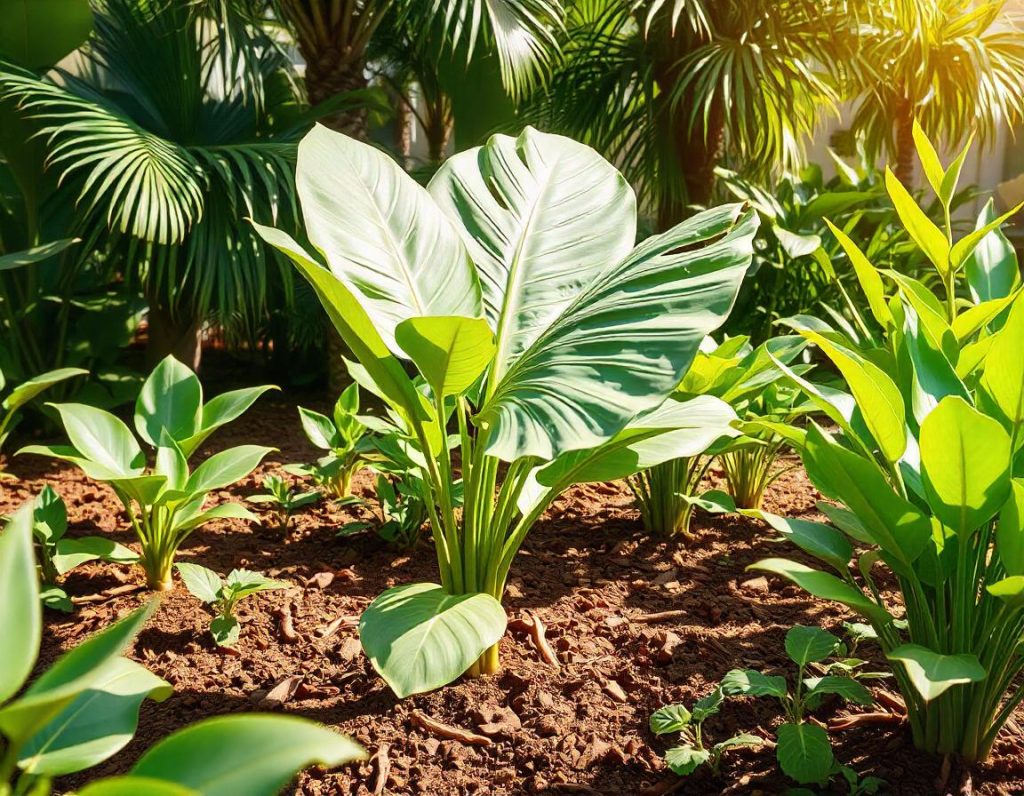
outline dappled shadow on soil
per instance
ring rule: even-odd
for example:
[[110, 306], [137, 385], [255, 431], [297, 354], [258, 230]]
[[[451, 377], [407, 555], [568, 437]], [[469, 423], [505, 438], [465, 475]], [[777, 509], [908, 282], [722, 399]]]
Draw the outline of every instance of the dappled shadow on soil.
[[[223, 573], [243, 565], [293, 582], [290, 592], [260, 594], [242, 605], [243, 635], [236, 655], [217, 651], [207, 632], [209, 613], [180, 586], [163, 596], [158, 610], [129, 654], [175, 685], [175, 693], [164, 704], [144, 704], [137, 736], [122, 753], [83, 777], [59, 783], [65, 791], [99, 774], [121, 773], [153, 742], [179, 727], [214, 714], [271, 709], [302, 715], [352, 734], [373, 754], [386, 745], [391, 766], [384, 794], [664, 794], [677, 782], [659, 758], [669, 744], [648, 732], [649, 713], [667, 702], [691, 702], [707, 693], [727, 670], [742, 665], [785, 674], [784, 632], [792, 623], [819, 624], [836, 633], [852, 616], [836, 605], [820, 603], [781, 581], [745, 569], [761, 557], [793, 553], [752, 520], [698, 517], [690, 539], [658, 540], [644, 534], [622, 484], [596, 484], [570, 490], [540, 522], [513, 567], [506, 604], [512, 619], [532, 614], [543, 620], [560, 668], [543, 663], [525, 633], [510, 631], [502, 645], [504, 672], [496, 677], [458, 683], [441, 691], [398, 702], [359, 652], [354, 619], [378, 592], [400, 582], [436, 579], [434, 553], [428, 542], [406, 554], [389, 549], [368, 536], [335, 539], [336, 528], [366, 511], [323, 504], [299, 517], [289, 533], [240, 522], [220, 522], [193, 535], [180, 555]], [[955, 768], [940, 787], [941, 761], [915, 754], [903, 727], [883, 726], [851, 730], [837, 737], [837, 756], [863, 775], [882, 775], [896, 794], [933, 793], [956, 789], [961, 779]], [[68, 500], [73, 534], [108, 533], [119, 541], [133, 542], [111, 492], [82, 478], [72, 469], [25, 457], [10, 466], [23, 480], [2, 493], [0, 512], [9, 510], [50, 481]], [[235, 426], [213, 437], [207, 453], [244, 440], [280, 448], [260, 471], [215, 499], [241, 498], [256, 492], [261, 474], [316, 456], [301, 435], [293, 403], [276, 394]], [[697, 773], [672, 793], [781, 793], [787, 785], [776, 772], [772, 747], [738, 751], [726, 758], [720, 777]], [[48, 613], [41, 665], [142, 602], [142, 592], [81, 606], [73, 617]], [[522, 726], [499, 730], [488, 747], [473, 747], [433, 737], [413, 724], [413, 711], [475, 731], [489, 709], [510, 708]], [[769, 701], [732, 700], [705, 727], [712, 741], [742, 730], [768, 738], [781, 717]], [[1021, 742], [1008, 734], [998, 745], [996, 762], [973, 773], [975, 793], [1024, 793]], [[370, 794], [378, 768], [371, 762], [328, 772], [313, 770], [302, 775], [289, 792], [308, 794]], [[78, 569], [65, 583], [70, 593], [83, 596], [142, 582], [132, 568], [95, 563]], [[780, 513], [813, 515], [815, 494], [803, 474], [796, 470], [774, 485], [767, 507]], [[284, 704], [265, 702], [268, 692], [289, 677], [302, 679]], [[283, 638], [279, 613], [289, 611], [298, 638]], [[844, 708], [826, 704], [817, 716], [824, 721]], [[367, 495], [371, 480], [364, 474], [357, 479], [356, 490]], [[332, 581], [308, 582], [317, 573], [332, 573]], [[322, 638], [323, 629], [338, 618], [335, 633]], [[660, 612], [674, 612], [659, 621], [647, 621]]]

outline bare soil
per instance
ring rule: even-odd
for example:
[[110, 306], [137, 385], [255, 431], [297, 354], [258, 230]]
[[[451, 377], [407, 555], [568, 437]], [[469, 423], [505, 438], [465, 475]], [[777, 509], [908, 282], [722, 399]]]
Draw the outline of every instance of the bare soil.
[[[58, 783], [67, 791], [99, 775], [122, 773], [150, 745], [174, 730], [208, 716], [239, 711], [274, 710], [308, 717], [354, 736], [370, 751], [371, 761], [333, 771], [307, 770], [288, 791], [297, 794], [668, 794], [768, 794], [784, 792], [789, 785], [777, 770], [772, 746], [729, 753], [718, 777], [703, 771], [682, 781], [665, 768], [660, 756], [673, 739], [658, 739], [648, 730], [648, 716], [661, 705], [700, 698], [731, 668], [741, 666], [788, 674], [782, 639], [791, 624], [818, 624], [838, 634], [853, 616], [837, 605], [819, 602], [780, 580], [744, 569], [766, 555], [795, 553], [754, 520], [698, 516], [692, 538], [666, 541], [644, 535], [624, 484], [578, 486], [562, 497], [533, 531], [513, 568], [506, 604], [512, 625], [502, 644], [502, 674], [462, 681], [430, 694], [397, 701], [360, 652], [355, 621], [361, 611], [383, 589], [405, 582], [435, 579], [436, 561], [428, 539], [410, 553], [398, 553], [372, 536], [334, 538], [341, 524], [365, 515], [364, 508], [340, 508], [326, 501], [298, 516], [291, 532], [237, 521], [216, 523], [192, 535], [179, 556], [224, 573], [237, 566], [257, 569], [294, 583], [292, 591], [259, 594], [242, 605], [243, 633], [236, 654], [219, 651], [208, 634], [209, 612], [181, 586], [162, 597], [159, 609], [128, 653], [174, 685], [175, 694], [162, 704], [144, 703], [136, 737], [123, 752], [85, 775]], [[913, 750], [906, 725], [893, 713], [887, 721], [834, 733], [837, 758], [863, 775], [881, 776], [892, 794], [1024, 793], [1024, 743], [1015, 723], [997, 741], [993, 761], [969, 772]], [[72, 535], [103, 533], [130, 545], [135, 543], [114, 493], [68, 466], [27, 455], [7, 463], [21, 481], [2, 488], [0, 512], [10, 511], [50, 482], [68, 503]], [[148, 596], [141, 590], [104, 599], [104, 591], [143, 583], [136, 568], [95, 563], [71, 572], [64, 585], [72, 596], [95, 598], [70, 615], [47, 612], [40, 668], [87, 636], [140, 605]], [[230, 428], [218, 432], [199, 456], [245, 441], [279, 448], [260, 471], [216, 499], [243, 498], [259, 490], [259, 477], [288, 463], [315, 459], [300, 430], [295, 404], [324, 408], [315, 397], [272, 394]], [[781, 714], [769, 700], [731, 700], [705, 727], [712, 741], [742, 730], [768, 739]], [[774, 485], [766, 508], [784, 514], [813, 515], [816, 494], [799, 469]], [[485, 747], [442, 738], [421, 726], [416, 714], [488, 737]], [[543, 662], [524, 625], [535, 616], [543, 622], [559, 666]], [[851, 711], [829, 703], [815, 717], [826, 723]], [[290, 613], [297, 637], [290, 641], [282, 631], [281, 611]], [[356, 479], [356, 491], [370, 498], [371, 480], [364, 472]]]

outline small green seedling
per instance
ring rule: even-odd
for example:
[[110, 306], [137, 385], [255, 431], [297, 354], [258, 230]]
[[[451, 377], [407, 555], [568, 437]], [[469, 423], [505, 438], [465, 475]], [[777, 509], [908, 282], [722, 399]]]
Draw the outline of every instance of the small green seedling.
[[332, 418], [303, 407], [298, 408], [302, 427], [309, 441], [316, 447], [329, 452], [313, 464], [290, 465], [284, 469], [291, 474], [311, 477], [316, 485], [324, 489], [335, 498], [342, 499], [350, 496], [352, 478], [366, 463], [364, 447], [361, 443], [368, 429], [357, 415], [360, 403], [357, 383], [353, 384], [344, 390], [333, 408]]
[[[30, 445], [19, 452], [50, 456], [77, 465], [88, 477], [108, 484], [122, 503], [140, 546], [139, 561], [151, 589], [162, 591], [171, 588], [172, 567], [177, 549], [194, 530], [217, 519], [258, 519], [243, 506], [229, 502], [206, 507], [207, 496], [246, 478], [272, 449], [251, 444], [219, 451], [192, 469], [188, 462], [202, 443], [217, 429], [240, 416], [270, 386], [250, 387], [223, 393], [204, 403], [202, 388], [196, 374], [169, 355], [149, 374], [137, 398], [134, 419], [137, 437], [118, 416], [85, 404], [54, 404], [71, 444], [61, 445]], [[144, 452], [139, 440], [154, 450], [150, 457]]]
[[[337, 537], [347, 537], [372, 528], [380, 538], [400, 549], [406, 550], [414, 548], [418, 542], [424, 525], [429, 517], [424, 495], [425, 486], [421, 480], [410, 474], [404, 479], [393, 482], [384, 473], [379, 473], [376, 482], [379, 522], [358, 521], [347, 523], [337, 532]], [[358, 500], [361, 505], [370, 505], [367, 501]]]
[[33, 523], [32, 528], [41, 583], [41, 596], [43, 605], [48, 608], [69, 612], [73, 611], [73, 604], [63, 589], [57, 585], [59, 578], [77, 566], [93, 560], [130, 564], [138, 561], [138, 555], [127, 547], [102, 536], [66, 537], [68, 523], [65, 503], [52, 487], [47, 484], [36, 498], [33, 505]]
[[256, 504], [272, 504], [277, 518], [279, 529], [283, 531], [288, 529], [293, 513], [299, 509], [315, 503], [320, 499], [319, 491], [295, 492], [285, 480], [279, 476], [270, 475], [262, 478], [262, 485], [266, 492], [248, 497], [248, 502]]
[[[776, 729], [777, 759], [783, 772], [800, 784], [822, 784], [841, 770], [835, 759], [828, 733], [824, 727], [807, 720], [807, 713], [819, 707], [828, 694], [865, 706], [873, 704], [873, 697], [865, 686], [848, 673], [851, 664], [845, 657], [845, 647], [837, 637], [819, 628], [798, 625], [787, 631], [785, 647], [788, 656], [798, 667], [792, 691], [785, 676], [764, 674], [755, 670], [734, 669], [727, 673], [719, 685], [724, 695], [778, 698], [787, 720]], [[840, 659], [832, 664], [822, 664], [828, 659], [838, 655]]]
[[649, 724], [652, 732], [659, 736], [679, 732], [681, 743], [666, 751], [664, 758], [669, 768], [679, 776], [686, 776], [705, 764], [717, 776], [723, 754], [730, 749], [742, 747], [758, 747], [765, 741], [756, 735], [741, 733], [706, 748], [701, 725], [709, 717], [717, 713], [724, 699], [723, 690], [719, 687], [695, 703], [691, 711], [681, 704], [668, 705], [656, 711], [650, 718]]
[[237, 644], [240, 634], [240, 622], [234, 614], [235, 607], [242, 599], [258, 592], [291, 588], [291, 584], [269, 578], [259, 573], [243, 569], [233, 569], [223, 581], [213, 570], [191, 563], [177, 563], [176, 567], [190, 593], [203, 602], [212, 605], [217, 614], [210, 624], [211, 635], [219, 646], [232, 647]]

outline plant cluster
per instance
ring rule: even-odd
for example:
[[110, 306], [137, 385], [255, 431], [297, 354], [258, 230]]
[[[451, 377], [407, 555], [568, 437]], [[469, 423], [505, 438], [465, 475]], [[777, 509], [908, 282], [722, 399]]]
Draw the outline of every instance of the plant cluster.
[[[886, 173], [887, 190], [908, 234], [932, 264], [940, 294], [903, 272], [876, 268], [850, 237], [838, 237], [855, 269], [870, 312], [858, 322], [877, 331], [860, 342], [825, 324], [801, 328], [801, 334], [827, 357], [843, 377], [849, 390], [824, 392], [791, 371], [788, 376], [839, 430], [833, 433], [812, 421], [798, 441], [808, 477], [828, 501], [820, 506], [832, 524], [776, 518], [772, 524], [787, 527], [788, 538], [830, 568], [834, 574], [779, 557], [760, 561], [755, 568], [781, 575], [820, 598], [841, 602], [862, 615], [873, 627], [904, 698], [915, 743], [922, 750], [958, 755], [969, 762], [986, 759], [1000, 730], [1024, 695], [1017, 678], [1024, 666], [1018, 642], [1024, 622], [1024, 576], [1021, 474], [1024, 418], [1024, 363], [1019, 352], [1024, 333], [1024, 303], [1015, 253], [998, 229], [1019, 207], [995, 218], [987, 207], [975, 230], [957, 239], [949, 212], [966, 149], [946, 168], [918, 126], [913, 127], [923, 171], [945, 213], [942, 227], [930, 220], [891, 171]], [[891, 604], [879, 588], [876, 570], [885, 568], [894, 578], [903, 602]]]
[[296, 492], [286, 480], [280, 476], [268, 475], [260, 481], [265, 492], [250, 496], [247, 500], [251, 503], [271, 506], [277, 520], [278, 528], [282, 531], [286, 531], [290, 524], [293, 513], [299, 509], [316, 503], [322, 497], [318, 491]]
[[[695, 508], [713, 512], [733, 510], [759, 498], [781, 471], [774, 467], [788, 433], [785, 420], [794, 420], [798, 412], [781, 419], [775, 415], [769, 397], [782, 373], [774, 364], [778, 361], [790, 363], [804, 350], [805, 342], [797, 336], [774, 337], [753, 349], [747, 336], [733, 337], [717, 346], [707, 339], [678, 387], [677, 397], [690, 401], [693, 427], [702, 431], [690, 435], [672, 451], [674, 457], [627, 479], [646, 530], [668, 537], [688, 535]], [[717, 457], [724, 462], [731, 495], [715, 490], [699, 493], [703, 478]], [[798, 372], [805, 373], [809, 366], [793, 365]]]
[[[238, 417], [270, 386], [244, 388], [220, 394], [204, 404], [201, 383], [192, 371], [172, 357], [165, 358], [149, 376], [137, 398], [134, 417], [137, 438], [123, 421], [107, 411], [83, 404], [55, 404], [71, 445], [29, 445], [19, 452], [50, 456], [75, 464], [89, 477], [109, 484], [123, 504], [140, 545], [139, 561], [151, 589], [162, 591], [172, 588], [172, 567], [177, 550], [192, 531], [210, 521], [229, 518], [254, 520], [255, 516], [239, 504], [229, 502], [206, 508], [206, 496], [247, 477], [271, 449], [262, 446], [244, 445], [218, 452], [191, 470], [188, 460], [215, 430]], [[139, 440], [154, 450], [152, 463], [148, 462]]]
[[211, 621], [210, 630], [215, 641], [219, 646], [234, 647], [239, 640], [241, 625], [235, 614], [235, 607], [243, 599], [259, 592], [291, 588], [291, 584], [270, 578], [258, 573], [243, 569], [234, 569], [223, 579], [210, 569], [194, 563], [182, 562], [175, 565], [189, 592], [204, 603], [211, 605], [216, 612], [215, 618]]
[[60, 578], [75, 567], [93, 560], [101, 560], [116, 563], [130, 564], [138, 561], [139, 556], [127, 547], [102, 536], [67, 537], [68, 522], [66, 506], [62, 498], [47, 484], [34, 499], [32, 515], [32, 532], [35, 543], [41, 587], [41, 598], [45, 607], [68, 612], [73, 611], [73, 605], [66, 593], [58, 584]]
[[353, 476], [366, 465], [369, 449], [368, 428], [358, 414], [360, 406], [359, 385], [354, 383], [343, 391], [334, 405], [331, 418], [302, 406], [298, 410], [302, 427], [310, 443], [328, 453], [315, 463], [302, 465], [289, 465], [284, 469], [291, 474], [310, 477], [314, 483], [336, 499], [345, 499], [351, 497], [351, 484]]
[[[32, 551], [33, 504], [19, 509], [0, 537], [0, 624], [5, 628], [5, 652], [0, 663], [0, 793], [46, 796], [52, 792], [52, 779], [100, 765], [127, 745], [136, 730], [139, 709], [145, 700], [163, 701], [173, 692], [169, 684], [122, 654], [153, 612], [157, 603], [150, 602], [63, 655], [50, 668], [26, 685], [37, 659], [42, 632], [40, 593]], [[299, 717], [242, 714], [205, 720], [172, 734], [145, 751], [126, 775], [95, 780], [78, 792], [84, 796], [122, 796], [130, 793], [220, 796], [242, 793], [273, 796], [297, 771], [315, 763], [332, 766], [367, 757], [363, 749], [348, 738]]]
[[[256, 225], [261, 236], [287, 254], [314, 287], [338, 332], [353, 354], [352, 377], [387, 406], [410, 453], [417, 454], [442, 582], [399, 586], [378, 597], [360, 618], [360, 639], [370, 660], [399, 696], [437, 688], [464, 673], [494, 673], [506, 618], [500, 602], [511, 562], [530, 529], [552, 500], [572, 483], [621, 477], [658, 462], [666, 453], [658, 441], [697, 433], [686, 401], [671, 397], [702, 339], [726, 318], [749, 262], [757, 218], [734, 205], [707, 211], [635, 247], [636, 209], [632, 191], [618, 172], [588, 147], [528, 128], [518, 139], [496, 135], [486, 145], [448, 159], [424, 190], [378, 150], [318, 126], [300, 144], [297, 181], [308, 238], [326, 262], [326, 268], [283, 231]], [[457, 427], [463, 509], [458, 513], [455, 467], [448, 425]]]

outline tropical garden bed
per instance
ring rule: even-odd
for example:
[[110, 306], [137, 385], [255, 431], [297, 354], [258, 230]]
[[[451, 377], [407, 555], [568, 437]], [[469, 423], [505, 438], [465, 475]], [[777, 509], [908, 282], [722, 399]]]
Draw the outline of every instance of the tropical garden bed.
[[[336, 528], [362, 516], [359, 510], [325, 504], [296, 515], [291, 531], [231, 520], [208, 526], [191, 536], [180, 557], [222, 572], [244, 565], [290, 582], [293, 590], [259, 595], [243, 605], [245, 633], [235, 652], [219, 649], [208, 633], [209, 611], [181, 585], [169, 593], [128, 654], [174, 685], [174, 695], [141, 711], [137, 735], [124, 751], [81, 780], [125, 772], [144, 750], [173, 731], [213, 714], [267, 709], [304, 716], [351, 734], [374, 757], [332, 772], [306, 771], [288, 793], [560, 794], [779, 793], [787, 787], [770, 746], [728, 756], [718, 779], [705, 772], [681, 780], [666, 768], [661, 756], [668, 745], [648, 731], [648, 716], [664, 704], [695, 701], [736, 666], [786, 673], [783, 636], [793, 624], [819, 625], [840, 635], [855, 614], [744, 568], [780, 547], [764, 524], [754, 519], [699, 515], [691, 539], [664, 542], [643, 532], [629, 491], [619, 482], [575, 487], [556, 503], [531, 535], [519, 559], [506, 602], [513, 629], [502, 642], [504, 672], [495, 678], [465, 680], [439, 692], [398, 701], [369, 665], [358, 646], [355, 622], [372, 598], [393, 584], [431, 578], [433, 565], [427, 540], [415, 552], [399, 553], [373, 536], [335, 539]], [[990, 763], [968, 771], [916, 751], [896, 709], [882, 705], [880, 722], [833, 733], [836, 756], [863, 776], [881, 776], [895, 793], [1015, 793], [1024, 787], [1024, 747], [1015, 733], [1006, 732]], [[66, 589], [76, 599], [84, 598], [74, 615], [48, 613], [40, 667], [141, 604], [146, 592], [106, 595], [145, 584], [136, 568], [94, 562], [73, 570]], [[5, 487], [0, 512], [11, 511], [49, 482], [66, 498], [73, 535], [100, 533], [130, 545], [122, 509], [112, 493], [68, 466], [25, 459], [19, 484]], [[223, 447], [243, 441], [280, 448], [256, 473], [218, 497], [240, 499], [258, 492], [262, 473], [280, 471], [279, 463], [306, 460], [314, 452], [295, 420], [295, 404], [318, 407], [318, 396], [296, 395], [259, 404], [218, 440]], [[766, 509], [785, 515], [822, 519], [813, 506], [818, 495], [799, 469], [779, 479], [766, 496]], [[709, 728], [717, 733], [754, 732], [769, 740], [779, 712], [763, 701], [743, 700], [729, 705]], [[416, 715], [489, 739], [487, 747], [447, 738], [417, 722]], [[523, 621], [540, 618], [559, 667], [545, 663]], [[833, 704], [815, 715], [826, 724], [864, 711]], [[280, 610], [289, 605], [297, 638], [283, 636]], [[365, 474], [356, 477], [355, 492], [370, 496], [373, 481]], [[265, 701], [276, 686], [283, 702]], [[711, 485], [721, 484], [720, 472], [711, 471]]]

